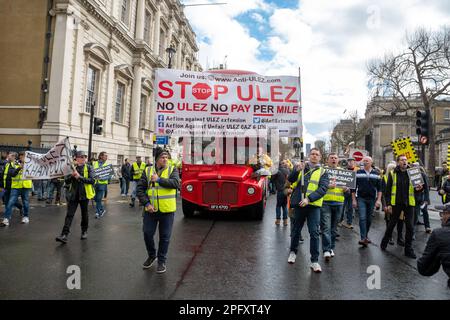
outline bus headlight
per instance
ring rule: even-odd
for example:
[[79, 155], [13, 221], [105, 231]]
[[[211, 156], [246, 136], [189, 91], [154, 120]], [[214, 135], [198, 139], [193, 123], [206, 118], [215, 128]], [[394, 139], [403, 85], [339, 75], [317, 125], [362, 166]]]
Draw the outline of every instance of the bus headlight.
[[255, 189], [253, 187], [249, 187], [247, 191], [249, 195], [253, 195], [255, 193]]
[[186, 190], [189, 192], [192, 192], [194, 188], [193, 187], [193, 186], [189, 184], [189, 185], [186, 186]]

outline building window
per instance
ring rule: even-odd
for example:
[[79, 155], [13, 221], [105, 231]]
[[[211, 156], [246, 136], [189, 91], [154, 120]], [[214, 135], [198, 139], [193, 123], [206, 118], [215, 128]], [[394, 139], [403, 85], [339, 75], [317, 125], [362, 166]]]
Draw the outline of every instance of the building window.
[[148, 43], [146, 44], [150, 44], [151, 38], [151, 15], [149, 11], [146, 11], [145, 15], [144, 30], [144, 41]]
[[121, 21], [127, 25], [128, 25], [128, 16], [129, 0], [122, 0], [121, 5], [121, 12], [120, 17]]
[[120, 124], [123, 120], [123, 111], [124, 99], [125, 89], [125, 85], [119, 82], [117, 84], [116, 98], [115, 103], [115, 116], [114, 118], [116, 122], [120, 122]]
[[445, 109], [444, 112], [444, 120], [450, 120], [450, 109]]
[[165, 43], [165, 31], [161, 29], [160, 32], [160, 36], [159, 51], [159, 55], [165, 59], [163, 59], [165, 62], [168, 57], [167, 58], [167, 53], [165, 52], [166, 48]]
[[145, 121], [147, 105], [147, 96], [145, 95], [141, 95], [140, 108], [140, 128], [145, 128]]
[[[124, 160], [124, 155], [118, 155], [117, 158], [117, 165], [121, 166], [123, 164]], [[120, 168], [119, 169], [120, 171]]]
[[91, 111], [91, 106], [93, 102], [96, 102], [96, 96], [97, 80], [99, 71], [91, 66], [88, 67], [87, 77], [87, 81], [86, 106], [85, 111], [88, 113], [92, 112]]

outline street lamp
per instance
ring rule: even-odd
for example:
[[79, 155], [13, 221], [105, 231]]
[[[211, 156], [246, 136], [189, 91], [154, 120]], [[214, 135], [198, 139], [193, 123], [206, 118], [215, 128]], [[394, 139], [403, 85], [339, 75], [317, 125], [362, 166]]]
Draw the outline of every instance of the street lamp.
[[171, 69], [172, 65], [172, 63], [171, 65], [172, 59], [176, 52], [175, 48], [174, 48], [171, 46], [167, 48], [166, 51], [167, 52], [169, 57], [168, 68]]

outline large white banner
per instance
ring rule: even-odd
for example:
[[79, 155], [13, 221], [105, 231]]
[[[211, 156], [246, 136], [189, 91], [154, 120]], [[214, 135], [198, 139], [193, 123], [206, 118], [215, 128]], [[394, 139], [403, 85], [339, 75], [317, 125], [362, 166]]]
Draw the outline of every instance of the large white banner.
[[181, 136], [192, 135], [193, 131], [204, 136], [235, 136], [240, 137], [248, 135], [249, 131], [279, 130], [279, 136], [296, 137], [302, 137], [302, 127], [299, 78], [292, 76], [261, 76], [256, 74], [234, 75], [205, 72], [197, 72], [168, 69], [157, 69], [155, 81], [157, 109], [156, 114], [156, 134], [161, 135], [172, 135]]
[[25, 156], [25, 162], [22, 177], [24, 179], [29, 179], [33, 180], [40, 179], [49, 179], [66, 176], [72, 172], [72, 160], [69, 139], [68, 137], [61, 140], [52, 148], [46, 154], [42, 154], [26, 151]]

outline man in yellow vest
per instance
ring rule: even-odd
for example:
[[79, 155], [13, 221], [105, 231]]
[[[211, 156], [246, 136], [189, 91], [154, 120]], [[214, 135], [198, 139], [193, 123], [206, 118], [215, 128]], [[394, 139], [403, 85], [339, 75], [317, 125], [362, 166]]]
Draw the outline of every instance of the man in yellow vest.
[[132, 189], [130, 207], [134, 208], [135, 204], [137, 185], [142, 176], [143, 173], [146, 167], [146, 163], [141, 161], [141, 156], [136, 156], [136, 162], [133, 163], [131, 167], [131, 175], [132, 179], [131, 184]]
[[[13, 206], [15, 206], [18, 201], [19, 196], [21, 197], [23, 205], [23, 216], [21, 222], [23, 224], [29, 223], [29, 194], [32, 188], [32, 180], [23, 180], [22, 175], [24, 163], [25, 153], [21, 152], [19, 155], [19, 159], [18, 163], [10, 162], [9, 165], [14, 168], [14, 173], [11, 174], [11, 186], [9, 199], [6, 206], [4, 217], [2, 224], [4, 226], [9, 226], [10, 221], [12, 213]], [[4, 170], [9, 172], [9, 167], [8, 170]]]
[[[95, 180], [95, 192], [96, 212], [96, 216], [95, 214], [96, 219], [103, 217], [106, 212], [106, 211], [103, 206], [102, 200], [104, 196], [107, 191], [109, 180]], [[108, 157], [107, 153], [103, 151], [104, 152], [100, 152], [98, 161], [94, 161], [93, 164], [93, 168], [94, 170], [102, 167], [109, 166], [106, 162], [108, 158]]]
[[68, 201], [67, 206], [67, 212], [63, 229], [61, 235], [56, 237], [56, 241], [60, 242], [64, 244], [67, 243], [68, 237], [73, 219], [78, 206], [80, 204], [82, 218], [81, 221], [81, 232], [82, 230], [81, 239], [83, 240], [87, 239], [88, 221], [88, 202], [95, 197], [94, 182], [94, 173], [92, 167], [87, 162], [87, 157], [83, 151], [77, 151], [75, 155], [75, 163], [72, 174], [65, 177], [65, 183], [68, 187], [66, 193], [66, 197]]
[[[3, 198], [3, 202], [6, 208], [8, 204], [11, 193], [12, 176], [16, 174], [17, 164], [16, 160], [17, 158], [17, 152], [8, 152], [6, 162], [3, 166], [1, 174], [1, 182], [0, 186], [4, 189]], [[21, 211], [21, 215], [23, 215], [23, 206], [17, 200], [14, 206]], [[9, 220], [2, 219], [0, 226], [5, 226], [9, 225]]]
[[[337, 232], [337, 224], [343, 210], [344, 202], [344, 194], [349, 189], [346, 187], [336, 187], [336, 179], [330, 178], [330, 181], [327, 192], [323, 199], [323, 204], [321, 208], [321, 220], [322, 242], [322, 249], [324, 257], [327, 262], [336, 255], [334, 251]], [[339, 158], [336, 153], [329, 153], [327, 161], [327, 168], [332, 169], [338, 169]]]
[[301, 229], [305, 221], [307, 221], [310, 238], [311, 269], [317, 273], [322, 271], [318, 261], [320, 253], [320, 238], [319, 234], [320, 216], [320, 212], [324, 197], [328, 189], [329, 183], [329, 178], [324, 168], [320, 166], [321, 154], [320, 150], [316, 148], [310, 149], [309, 161], [302, 172], [302, 164], [298, 164], [288, 179], [291, 184], [291, 198], [290, 207], [295, 209], [294, 218], [294, 227], [292, 228], [290, 250], [288, 263], [295, 263], [298, 245], [299, 244]]
[[397, 156], [397, 166], [390, 176], [388, 176], [388, 180], [386, 188], [386, 203], [388, 212], [392, 212], [390, 221], [380, 246], [383, 251], [386, 250], [389, 241], [392, 235], [393, 230], [398, 221], [401, 214], [403, 212], [405, 216], [406, 233], [405, 238], [405, 256], [416, 260], [416, 256], [412, 246], [412, 242], [414, 231], [413, 223], [414, 219], [415, 201], [414, 190], [419, 191], [423, 189], [423, 186], [418, 186], [414, 188], [407, 173], [408, 165], [408, 158], [404, 155]]
[[[158, 261], [156, 273], [164, 273], [166, 270], [166, 260], [176, 209], [176, 193], [180, 186], [180, 182], [177, 168], [168, 164], [169, 155], [167, 151], [163, 150], [157, 150], [155, 156], [155, 166], [147, 167], [138, 184], [137, 189], [137, 195], [141, 204], [144, 205], [143, 218], [143, 230], [145, 243], [148, 255], [147, 260], [143, 263], [143, 268], [147, 269], [151, 267], [157, 258]], [[155, 249], [154, 236], [157, 228], [159, 228], [159, 241], [158, 250]]]

